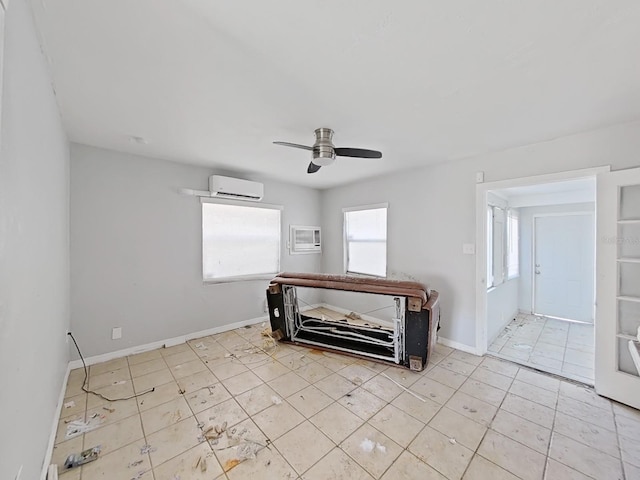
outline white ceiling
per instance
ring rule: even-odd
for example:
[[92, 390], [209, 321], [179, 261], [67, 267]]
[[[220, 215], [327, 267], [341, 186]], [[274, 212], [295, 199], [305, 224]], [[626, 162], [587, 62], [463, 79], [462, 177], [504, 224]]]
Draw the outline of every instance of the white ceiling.
[[[64, 123], [72, 141], [183, 162], [263, 175], [308, 186], [323, 188], [385, 173], [517, 146], [640, 118], [640, 3], [636, 0], [449, 1], [315, 0], [230, 1], [210, 0], [31, 0], [52, 73]], [[312, 175], [306, 173], [310, 152], [271, 145], [273, 139], [312, 145], [314, 129], [323, 125], [335, 129], [334, 144], [382, 150], [382, 160], [342, 159]], [[132, 142], [131, 136], [144, 137], [148, 144]]]

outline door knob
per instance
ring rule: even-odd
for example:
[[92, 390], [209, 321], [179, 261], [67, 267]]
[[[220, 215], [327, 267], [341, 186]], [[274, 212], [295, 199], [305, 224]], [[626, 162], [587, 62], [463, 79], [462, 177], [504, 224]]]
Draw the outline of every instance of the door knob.
[[535, 267], [539, 267], [542, 265], [539, 264], [535, 264]]
[[536, 274], [538, 275], [541, 274], [540, 270], [537, 270], [536, 268], [535, 273]]

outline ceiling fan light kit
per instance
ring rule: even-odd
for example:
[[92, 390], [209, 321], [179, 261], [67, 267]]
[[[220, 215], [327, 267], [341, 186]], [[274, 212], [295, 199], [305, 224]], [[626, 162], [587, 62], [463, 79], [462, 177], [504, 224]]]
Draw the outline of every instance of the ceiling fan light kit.
[[279, 145], [308, 150], [312, 150], [312, 159], [307, 169], [307, 173], [316, 173], [321, 167], [331, 165], [335, 160], [336, 156], [340, 156], [362, 158], [381, 158], [383, 154], [379, 151], [355, 148], [336, 148], [332, 143], [333, 130], [329, 128], [319, 128], [315, 130], [316, 141], [312, 147], [293, 143], [276, 141], [272, 143]]

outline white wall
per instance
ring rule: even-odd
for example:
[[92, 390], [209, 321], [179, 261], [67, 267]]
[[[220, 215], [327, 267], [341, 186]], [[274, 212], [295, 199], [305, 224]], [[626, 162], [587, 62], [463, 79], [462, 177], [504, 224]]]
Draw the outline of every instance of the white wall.
[[524, 312], [532, 313], [532, 282], [533, 276], [532, 272], [533, 240], [534, 231], [533, 228], [534, 215], [545, 214], [553, 214], [583, 212], [595, 212], [595, 202], [547, 206], [529, 207], [520, 209], [520, 267], [519, 290], [519, 309]]
[[487, 294], [487, 332], [488, 346], [492, 343], [505, 326], [514, 318], [518, 312], [519, 288], [519, 278], [515, 278], [510, 280], [506, 280], [501, 284], [496, 287], [489, 290]]
[[[329, 273], [340, 273], [342, 269], [342, 208], [348, 206], [389, 202], [388, 221], [388, 266], [390, 270], [409, 274], [430, 285], [441, 293], [441, 336], [468, 346], [475, 346], [475, 255], [462, 255], [462, 244], [475, 242], [475, 172], [484, 171], [487, 182], [610, 164], [616, 169], [638, 166], [640, 146], [640, 122], [633, 122], [608, 128], [560, 138], [551, 141], [422, 168], [326, 190], [322, 194], [324, 248], [323, 253], [323, 270]], [[384, 161], [393, 162], [393, 152], [385, 152]]]
[[23, 0], [12, 0], [6, 15], [4, 73], [0, 162], [0, 366], [0, 478], [13, 479], [22, 465], [22, 480], [39, 478], [69, 357], [66, 332], [69, 325], [69, 296], [68, 187], [69, 157], [67, 139], [62, 127], [45, 60], [42, 55], [29, 9]]
[[[72, 329], [85, 355], [90, 356], [131, 347], [266, 315], [263, 308], [268, 280], [205, 285], [202, 281], [201, 244], [201, 205], [198, 198], [178, 194], [178, 188], [207, 189], [207, 176], [215, 172], [202, 168], [72, 144], [71, 153], [71, 305]], [[289, 224], [318, 225], [320, 221], [320, 193], [316, 190], [265, 180], [265, 194], [263, 202], [282, 205], [283, 240], [287, 238]], [[321, 259], [319, 254], [289, 255], [283, 242], [281, 270], [315, 272], [320, 271]], [[123, 339], [111, 341], [111, 329], [116, 326], [122, 327]]]

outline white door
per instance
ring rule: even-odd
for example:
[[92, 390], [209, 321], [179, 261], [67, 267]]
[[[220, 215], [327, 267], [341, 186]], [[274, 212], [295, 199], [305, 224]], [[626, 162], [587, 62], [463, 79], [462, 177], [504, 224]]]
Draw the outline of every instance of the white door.
[[595, 229], [593, 213], [588, 212], [583, 214], [569, 214], [534, 217], [534, 286], [534, 312], [541, 315], [592, 323], [594, 312], [594, 279], [595, 249], [594, 245]]
[[637, 336], [640, 325], [640, 168], [597, 175], [597, 275], [595, 365], [595, 386], [597, 393], [640, 409], [640, 377], [638, 371], [639, 365], [635, 364], [632, 351], [638, 352]]

